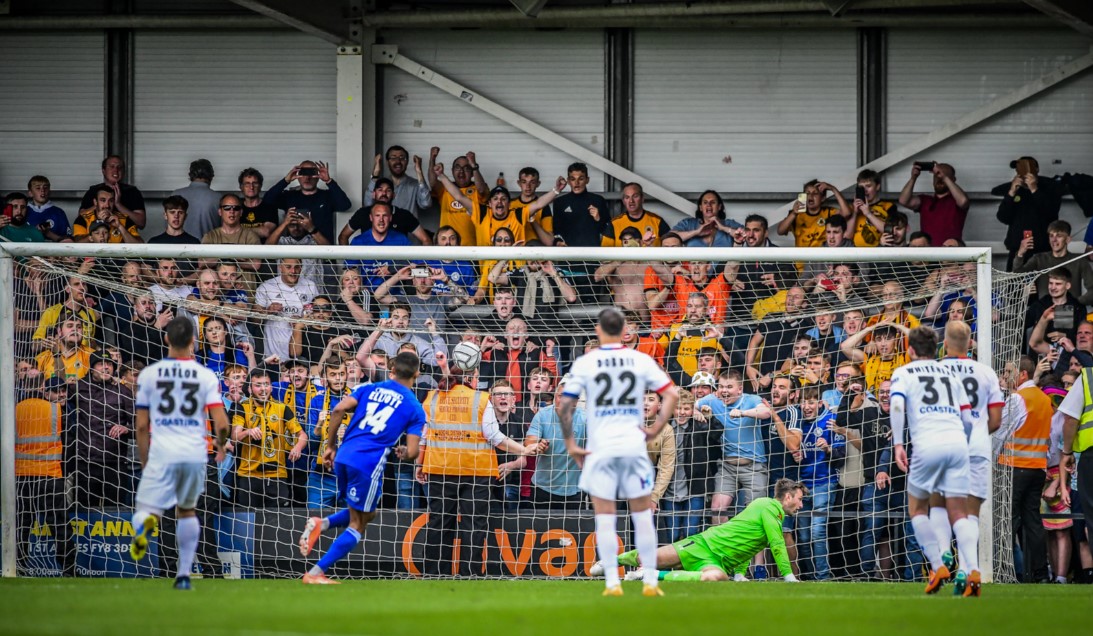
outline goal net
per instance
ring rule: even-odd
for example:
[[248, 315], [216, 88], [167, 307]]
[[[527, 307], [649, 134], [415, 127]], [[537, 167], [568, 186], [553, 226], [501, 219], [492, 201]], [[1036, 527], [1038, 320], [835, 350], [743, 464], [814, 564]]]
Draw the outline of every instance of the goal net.
[[[353, 386], [386, 378], [387, 362], [402, 350], [414, 350], [423, 364], [416, 391], [432, 424], [420, 462], [388, 455], [376, 515], [358, 548], [331, 573], [341, 577], [412, 576], [582, 577], [596, 560], [593, 515], [578, 486], [579, 470], [566, 453], [553, 403], [560, 382], [575, 359], [595, 345], [594, 317], [606, 305], [626, 310], [625, 343], [654, 357], [683, 392], [675, 421], [647, 446], [656, 474], [653, 490], [660, 542], [675, 541], [730, 519], [754, 498], [770, 496], [779, 477], [800, 481], [810, 489], [804, 510], [784, 525], [794, 569], [806, 579], [920, 579], [924, 563], [906, 515], [906, 477], [892, 462], [887, 379], [907, 359], [905, 333], [919, 324], [941, 329], [950, 320], [965, 320], [973, 330], [972, 355], [989, 361], [1002, 378], [1021, 353], [1029, 275], [991, 275], [987, 249], [575, 248], [326, 248], [5, 244], [0, 273], [9, 276], [12, 304], [4, 312], [3, 406], [4, 567], [23, 576], [175, 576], [174, 517], [168, 512], [146, 558], [134, 563], [128, 555], [135, 492], [143, 471], [135, 451], [133, 389], [141, 369], [165, 356], [162, 328], [173, 316], [189, 316], [197, 327], [196, 359], [219, 375], [233, 428], [231, 453], [223, 464], [210, 460], [198, 510], [203, 531], [194, 574], [235, 577], [296, 577], [331, 545], [337, 531], [326, 532], [305, 564], [296, 544], [305, 521], [343, 505], [334, 476], [320, 462], [329, 412]], [[1008, 474], [995, 470], [992, 503], [983, 510], [981, 562], [996, 581], [1013, 581]], [[546, 452], [525, 459], [500, 440], [506, 437], [522, 445], [545, 439]], [[748, 577], [779, 575], [770, 552], [757, 555]], [[488, 438], [470, 423], [493, 418], [500, 434]], [[641, 397], [648, 418], [656, 414], [659, 397]], [[472, 399], [455, 400], [458, 385], [478, 390]], [[619, 533], [626, 550], [634, 547], [624, 519]], [[461, 371], [474, 357], [473, 342], [482, 355], [475, 370]], [[579, 442], [587, 435], [580, 415], [574, 425]], [[771, 413], [743, 418], [733, 408]]]

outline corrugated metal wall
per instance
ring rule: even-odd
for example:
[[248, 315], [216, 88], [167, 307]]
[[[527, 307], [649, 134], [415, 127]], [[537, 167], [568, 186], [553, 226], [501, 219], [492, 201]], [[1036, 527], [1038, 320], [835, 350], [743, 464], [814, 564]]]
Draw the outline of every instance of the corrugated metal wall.
[[738, 192], [796, 191], [807, 179], [830, 178], [854, 168], [856, 156], [856, 43], [854, 31], [741, 30], [729, 31], [639, 31], [635, 35], [635, 88], [634, 149], [635, 171], [678, 191], [701, 191], [709, 188]]
[[[535, 32], [531, 31], [451, 31], [395, 32], [384, 33], [384, 43], [397, 44], [401, 54], [472, 88], [495, 101], [597, 153], [604, 153], [604, 35], [598, 31]], [[504, 172], [513, 190], [519, 168], [529, 165], [539, 168], [544, 185], [551, 183], [556, 176], [562, 175], [573, 158], [400, 70], [386, 67], [383, 72], [382, 130], [384, 147], [399, 143], [426, 163], [431, 146], [441, 147], [440, 160], [450, 172], [452, 158], [468, 151], [476, 151], [483, 175], [491, 184], [499, 172]], [[592, 190], [603, 187], [602, 174], [592, 172]]]
[[283, 32], [139, 32], [135, 33], [134, 92], [135, 127], [133, 181], [145, 190], [171, 190], [186, 185], [189, 162], [203, 156], [211, 161], [217, 172], [214, 189], [236, 190], [238, 172], [251, 165], [262, 171], [268, 184], [285, 175], [289, 168], [305, 158], [333, 162], [335, 155], [336, 105], [336, 62], [334, 45], [301, 33]]
[[47, 174], [54, 190], [81, 189], [101, 180], [100, 165], [103, 156], [104, 104], [104, 37], [102, 33], [6, 33], [0, 39], [0, 159], [0, 189], [5, 193], [15, 190], [25, 190], [28, 178], [35, 174]]
[[[1060, 29], [1007, 31], [891, 30], [888, 37], [888, 150], [892, 150], [1026, 84], [1090, 50], [1089, 40], [1072, 31]], [[957, 171], [957, 182], [969, 192], [984, 192], [1012, 178], [1009, 161], [1023, 155], [1037, 156], [1043, 176], [1074, 172], [1093, 173], [1093, 74], [1088, 73], [1047, 91], [929, 151], [919, 159], [950, 162]], [[966, 227], [965, 237], [976, 242], [1001, 242], [1007, 229], [995, 220], [996, 201], [974, 203]], [[886, 188], [898, 192], [910, 176], [910, 162], [903, 162], [886, 172]], [[1087, 221], [1073, 202], [1067, 200], [1062, 213], [1078, 231]], [[929, 179], [919, 179], [917, 191], [929, 192]], [[912, 214], [912, 227], [919, 227]]]

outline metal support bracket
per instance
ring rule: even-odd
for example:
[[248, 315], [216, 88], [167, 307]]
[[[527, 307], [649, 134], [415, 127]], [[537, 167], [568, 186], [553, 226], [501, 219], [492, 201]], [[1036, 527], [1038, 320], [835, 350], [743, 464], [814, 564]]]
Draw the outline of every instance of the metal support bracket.
[[394, 66], [486, 113], [498, 119], [623, 182], [635, 182], [640, 184], [647, 195], [675, 209], [687, 214], [693, 213], [695, 204], [647, 178], [631, 171], [521, 115], [482, 95], [470, 87], [458, 83], [451, 79], [400, 54], [396, 45], [373, 45], [371, 57], [374, 64]]
[[[969, 129], [984, 122], [1054, 86], [1080, 74], [1093, 67], [1093, 51], [1069, 62], [1042, 76], [924, 135], [861, 166], [852, 173], [845, 174], [830, 182], [841, 191], [855, 184], [857, 175], [861, 170], [870, 169], [881, 172]], [[768, 212], [768, 217], [773, 218], [786, 213], [794, 203], [790, 201]]]

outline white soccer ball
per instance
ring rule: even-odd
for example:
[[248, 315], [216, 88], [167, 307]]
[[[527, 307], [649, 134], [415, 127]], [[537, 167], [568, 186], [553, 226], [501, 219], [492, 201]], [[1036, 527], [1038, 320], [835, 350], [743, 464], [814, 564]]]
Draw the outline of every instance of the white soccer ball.
[[471, 371], [477, 368], [481, 360], [481, 351], [479, 347], [473, 343], [464, 341], [457, 344], [453, 349], [451, 358], [454, 366], [464, 371]]

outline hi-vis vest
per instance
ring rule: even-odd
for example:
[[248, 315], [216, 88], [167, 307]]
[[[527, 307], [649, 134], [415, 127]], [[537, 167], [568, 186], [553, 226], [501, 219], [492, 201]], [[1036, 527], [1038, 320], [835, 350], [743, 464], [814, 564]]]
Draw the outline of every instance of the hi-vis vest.
[[1072, 447], [1073, 452], [1083, 452], [1093, 447], [1093, 398], [1091, 398], [1090, 384], [1093, 383], [1093, 368], [1082, 369], [1084, 389], [1084, 401], [1083, 410], [1078, 425], [1078, 429]]
[[1047, 469], [1047, 455], [1052, 416], [1054, 411], [1051, 399], [1035, 386], [1017, 390], [1026, 405], [1027, 415], [1026, 421], [1004, 443], [998, 463], [1018, 468]]
[[494, 449], [482, 432], [482, 420], [488, 403], [488, 395], [459, 384], [449, 391], [431, 390], [426, 398], [425, 410], [427, 418], [425, 440], [426, 444], [422, 470], [426, 474], [437, 475], [498, 477], [497, 459]]
[[62, 411], [61, 406], [40, 398], [29, 398], [19, 402], [16, 406], [15, 475], [26, 477], [45, 477], [62, 478], [63, 443], [61, 438], [62, 424]]

